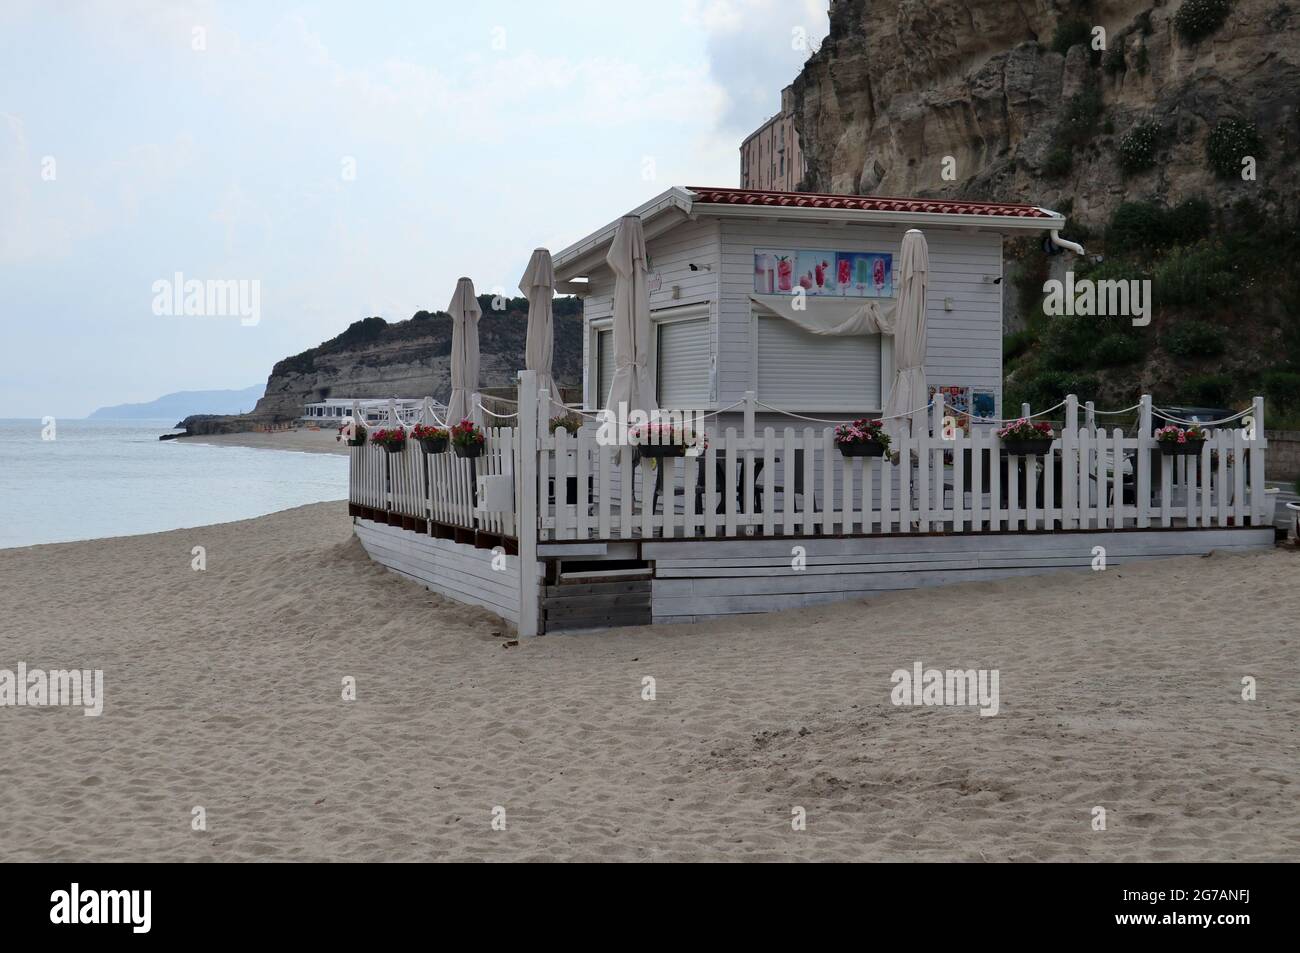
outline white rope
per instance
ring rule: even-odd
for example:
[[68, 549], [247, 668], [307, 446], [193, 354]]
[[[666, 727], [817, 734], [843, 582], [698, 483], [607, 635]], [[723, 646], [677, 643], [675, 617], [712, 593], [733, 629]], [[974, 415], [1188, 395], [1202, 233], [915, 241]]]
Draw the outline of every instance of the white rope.
[[476, 402], [478, 409], [494, 417], [503, 419], [508, 418], [518, 417], [518, 412], [502, 414], [503, 413], [498, 413], [487, 408], [480, 402]]
[[701, 418], [706, 420], [733, 409], [745, 403], [744, 398], [728, 406], [705, 415]]
[[1175, 424], [1192, 425], [1204, 427], [1228, 423], [1241, 418], [1252, 412], [1254, 407], [1248, 408], [1222, 420], [1203, 421], [1185, 420], [1169, 416], [1153, 407], [1152, 415]]
[[1118, 415], [1131, 412], [1140, 408], [1142, 403], [1139, 403], [1123, 409], [1111, 411], [1098, 410], [1094, 409], [1093, 412], [1094, 415]]
[[[852, 423], [853, 419], [845, 420], [838, 420], [812, 417], [798, 414], [755, 400], [755, 404], [773, 412], [798, 419], [828, 424], [841, 424]], [[878, 420], [909, 419], [915, 414], [928, 410], [931, 405], [927, 405], [900, 414], [870, 418]]]
[[972, 422], [1000, 424], [1015, 423], [1022, 419], [1028, 420], [1043, 416], [1065, 406], [1066, 401], [1062, 401], [1056, 405], [1045, 410], [1027, 416], [1007, 419], [985, 418], [973, 416], [945, 402], [944, 406], [955, 413], [968, 417]]

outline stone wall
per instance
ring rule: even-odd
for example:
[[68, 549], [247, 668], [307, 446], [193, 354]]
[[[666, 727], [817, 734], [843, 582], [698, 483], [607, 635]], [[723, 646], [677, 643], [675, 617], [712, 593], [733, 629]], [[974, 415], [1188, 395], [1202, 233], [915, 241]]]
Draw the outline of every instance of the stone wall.
[[1300, 431], [1266, 431], [1268, 446], [1266, 453], [1266, 475], [1269, 480], [1293, 481], [1300, 478]]

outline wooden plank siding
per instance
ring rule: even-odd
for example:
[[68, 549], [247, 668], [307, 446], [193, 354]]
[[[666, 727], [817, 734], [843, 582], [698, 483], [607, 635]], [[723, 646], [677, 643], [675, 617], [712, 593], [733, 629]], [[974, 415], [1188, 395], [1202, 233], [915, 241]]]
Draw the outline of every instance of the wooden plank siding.
[[[652, 610], [654, 623], [693, 622], [731, 615], [774, 611], [865, 598], [889, 591], [999, 579], [1064, 570], [1091, 571], [1095, 546], [1105, 547], [1107, 571], [1138, 560], [1265, 549], [1273, 545], [1272, 527], [1244, 529], [1040, 534], [988, 534], [969, 536], [764, 540], [649, 542], [642, 544], [643, 557], [653, 562]], [[794, 569], [793, 545], [805, 549], [805, 569]]]
[[[516, 625], [519, 621], [520, 589], [520, 569], [517, 556], [412, 532], [366, 519], [356, 519], [354, 528], [357, 536], [372, 559], [391, 570], [415, 582], [456, 601], [484, 608]], [[494, 570], [492, 566], [494, 557], [502, 568]]]

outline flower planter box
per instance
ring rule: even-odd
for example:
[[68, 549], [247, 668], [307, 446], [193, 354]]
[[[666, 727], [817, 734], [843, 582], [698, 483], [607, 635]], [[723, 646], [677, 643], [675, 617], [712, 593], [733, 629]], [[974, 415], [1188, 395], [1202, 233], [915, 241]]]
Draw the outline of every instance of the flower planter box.
[[638, 445], [636, 449], [639, 457], [658, 459], [673, 457], [684, 457], [686, 449], [685, 445], [663, 444], [650, 444], [646, 445]]
[[842, 443], [837, 445], [843, 457], [882, 457], [885, 451], [883, 445], [874, 441], [862, 441], [864, 442]]
[[1003, 440], [1002, 447], [1004, 451], [1013, 456], [1039, 456], [1047, 454], [1050, 450], [1052, 442], [1051, 438], [1028, 440]]
[[421, 438], [419, 441], [421, 445], [423, 452], [427, 454], [440, 454], [445, 452], [448, 447], [448, 438], [444, 436], [440, 438]]
[[460, 458], [471, 459], [480, 457], [482, 453], [484, 445], [480, 443], [465, 445], [457, 444], [453, 446], [455, 454]]
[[403, 452], [406, 447], [406, 441], [400, 441], [398, 442], [386, 442], [382, 444], [385, 451], [389, 453], [396, 453]]
[[1205, 440], [1192, 441], [1190, 440], [1182, 443], [1174, 442], [1159, 442], [1160, 451], [1165, 455], [1199, 455], [1204, 445]]
[[348, 446], [356, 447], [363, 446], [366, 442], [365, 435], [358, 438], [349, 438], [346, 442]]

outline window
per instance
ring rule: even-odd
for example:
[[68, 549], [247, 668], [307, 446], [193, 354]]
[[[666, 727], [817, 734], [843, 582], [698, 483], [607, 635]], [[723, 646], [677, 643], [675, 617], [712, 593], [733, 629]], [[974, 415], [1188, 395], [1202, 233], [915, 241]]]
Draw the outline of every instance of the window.
[[757, 319], [757, 386], [759, 399], [783, 409], [868, 411], [881, 409], [881, 341], [879, 336], [823, 336], [810, 334], [784, 318], [760, 315]]
[[603, 408], [608, 397], [614, 370], [614, 356], [612, 334], [611, 327], [596, 331], [596, 357], [595, 392], [592, 396], [594, 407]]
[[709, 319], [704, 317], [687, 320], [659, 322], [656, 329], [657, 359], [657, 401], [660, 407], [667, 409], [693, 410], [708, 406], [710, 399], [710, 372], [712, 352]]

